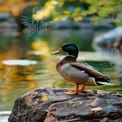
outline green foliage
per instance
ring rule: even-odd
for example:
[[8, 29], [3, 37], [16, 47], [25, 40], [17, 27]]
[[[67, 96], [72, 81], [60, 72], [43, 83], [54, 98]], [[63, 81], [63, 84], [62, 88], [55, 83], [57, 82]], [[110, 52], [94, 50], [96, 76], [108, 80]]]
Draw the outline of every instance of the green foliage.
[[[59, 20], [65, 18], [71, 18], [76, 21], [82, 21], [83, 17], [86, 16], [90, 16], [91, 21], [92, 20], [96, 20], [99, 18], [97, 17], [102, 18], [110, 17], [112, 15], [117, 15], [122, 13], [122, 9], [121, 5], [122, 1], [120, 0], [99, 0], [101, 1], [95, 0], [67, 0], [69, 1], [65, 0], [53, 0], [53, 2], [49, 0], [45, 1], [45, 0], [42, 1], [44, 2], [40, 1], [40, 6], [42, 2], [42, 5], [43, 3], [45, 9], [49, 9], [51, 7], [53, 8], [51, 12], [50, 10], [50, 14], [53, 15], [54, 20], [58, 20], [59, 18]], [[48, 4], [46, 7], [45, 4]]]

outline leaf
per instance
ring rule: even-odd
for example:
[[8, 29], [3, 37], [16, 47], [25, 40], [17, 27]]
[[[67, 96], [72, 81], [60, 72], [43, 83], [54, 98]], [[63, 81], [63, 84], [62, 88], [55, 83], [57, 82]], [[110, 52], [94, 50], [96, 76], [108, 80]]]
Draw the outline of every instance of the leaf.
[[77, 105], [76, 104], [72, 104], [72, 107], [76, 107]]
[[43, 102], [47, 102], [49, 100], [48, 96], [43, 96], [42, 99]]
[[95, 112], [100, 111], [104, 108], [100, 107], [95, 107], [97, 108], [92, 108], [91, 111]]

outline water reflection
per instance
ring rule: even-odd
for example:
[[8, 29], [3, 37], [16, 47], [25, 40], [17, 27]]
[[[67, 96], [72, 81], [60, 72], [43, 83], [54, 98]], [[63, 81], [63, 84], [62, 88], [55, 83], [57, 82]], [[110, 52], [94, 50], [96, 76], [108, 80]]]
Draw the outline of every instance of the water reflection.
[[[59, 48], [61, 44], [65, 43], [66, 42], [74, 42], [74, 39], [77, 46], [78, 44], [81, 51], [83, 49], [81, 45], [81, 44], [84, 45], [85, 49], [88, 50], [93, 50], [92, 48], [84, 43], [80, 36], [81, 36], [77, 31], [73, 32], [74, 31], [68, 31], [68, 34], [66, 34], [66, 31], [55, 31], [48, 33], [44, 33], [42, 37], [34, 38], [36, 37], [29, 39], [30, 38], [26, 38], [24, 41], [23, 39], [24, 45], [18, 45], [18, 41], [16, 37], [4, 37], [4, 41], [0, 42], [5, 46], [0, 46], [0, 78], [2, 79], [4, 75], [9, 71], [7, 70], [13, 69], [0, 85], [0, 110], [11, 110], [13, 106], [14, 102], [16, 98], [35, 88], [40, 87], [74, 87], [74, 84], [68, 83], [70, 82], [65, 82], [57, 72], [55, 68], [56, 63], [60, 58], [62, 56], [56, 55], [58, 56], [53, 56], [52, 57], [51, 52]], [[89, 53], [82, 52], [79, 56], [79, 60], [83, 59], [88, 61], [88, 63], [89, 63], [97, 68], [102, 71], [106, 72], [107, 70], [107, 74], [111, 76], [112, 78], [112, 82], [117, 83], [116, 75], [115, 74], [115, 70], [111, 70], [107, 69], [104, 71], [103, 66], [102, 68], [100, 64], [106, 63], [107, 68], [114, 69], [114, 66], [110, 67], [110, 65], [109, 60], [105, 59], [104, 60], [105, 56], [101, 57], [99, 54], [97, 55], [94, 53]], [[13, 66], [9, 66], [2, 63], [4, 59], [5, 60], [15, 59], [19, 59], [22, 57], [25, 59], [37, 61], [38, 63], [34, 65], [23, 66], [17, 65]], [[95, 88], [108, 90], [117, 91], [122, 91], [121, 87], [117, 86], [113, 86], [110, 88], [106, 87], [108, 86], [105, 86], [101, 87], [87, 87], [90, 88], [95, 89]], [[5, 41], [9, 39], [12, 40], [11, 44], [7, 41]], [[94, 56], [94, 61], [90, 61], [90, 56], [92, 60]], [[22, 50], [24, 50], [24, 57], [22, 56], [23, 52]], [[89, 44], [90, 45], [91, 41]]]

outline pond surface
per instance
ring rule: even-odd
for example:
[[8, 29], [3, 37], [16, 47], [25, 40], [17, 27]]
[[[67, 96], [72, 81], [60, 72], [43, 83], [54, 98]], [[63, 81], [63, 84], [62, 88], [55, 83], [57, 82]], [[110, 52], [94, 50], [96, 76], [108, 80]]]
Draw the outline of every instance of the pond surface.
[[[92, 33], [91, 36], [86, 38], [82, 36], [83, 34], [84, 33], [80, 32], [68, 30], [66, 31], [51, 31], [44, 33], [37, 38], [37, 37], [29, 37], [27, 38], [23, 36], [14, 36], [17, 34], [10, 33], [6, 35], [1, 34], [0, 39], [0, 76], [1, 80], [0, 87], [0, 111], [11, 111], [14, 104], [14, 101], [20, 96], [21, 96], [30, 90], [32, 90], [39, 87], [57, 87], [74, 88], [74, 84], [65, 81], [57, 72], [55, 68], [56, 62], [65, 54], [59, 55], [51, 56], [51, 52], [56, 50], [57, 49], [64, 43], [69, 42], [73, 42], [77, 44], [80, 50], [80, 54], [78, 60], [83, 60], [100, 70], [106, 73], [110, 76], [112, 80], [111, 81], [118, 85], [114, 86], [113, 86], [87, 87], [87, 89], [100, 89], [112, 91], [122, 91], [122, 88], [118, 84], [117, 75], [116, 70], [114, 66], [111, 62], [112, 57], [101, 53], [101, 54], [94, 52], [94, 50], [92, 47], [91, 42], [92, 44], [92, 39], [88, 39], [93, 37]], [[11, 62], [5, 63], [3, 63], [3, 61], [10, 60], [15, 60], [17, 59], [21, 59], [37, 62], [34, 64], [29, 64], [29, 62], [25, 65], [21, 64], [21, 62], [18, 64], [11, 64]], [[83, 50], [84, 52], [81, 51]]]
[[11, 111], [0, 111], [0, 122], [8, 122], [8, 116], [10, 115]]

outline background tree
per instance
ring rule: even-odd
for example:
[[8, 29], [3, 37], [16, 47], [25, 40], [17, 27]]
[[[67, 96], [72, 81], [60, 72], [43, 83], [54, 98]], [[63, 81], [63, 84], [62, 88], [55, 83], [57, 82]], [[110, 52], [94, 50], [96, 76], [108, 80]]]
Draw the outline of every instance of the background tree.
[[[118, 19], [114, 20], [118, 25], [121, 25], [121, 21], [120, 21], [122, 17], [121, 14], [122, 14], [122, 10], [121, 3], [122, 5], [122, 0], [99, 0], [101, 1], [95, 0], [67, 0], [46, 0], [48, 1], [43, 0], [43, 2], [42, 2], [42, 0], [39, 1], [41, 9], [44, 13], [41, 17], [40, 19], [44, 18], [42, 17], [53, 16], [53, 20], [56, 21], [62, 19], [69, 18], [75, 21], [81, 21], [85, 18], [88, 17], [89, 20], [94, 21], [95, 21], [101, 18], [110, 18], [110, 17], [114, 18], [118, 17]], [[44, 3], [43, 4], [43, 7], [42, 4], [40, 3]]]

